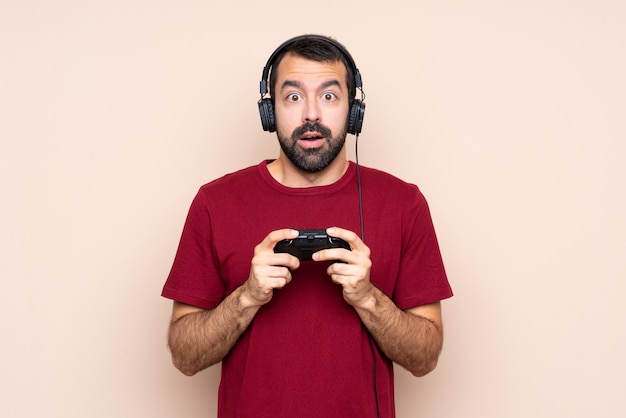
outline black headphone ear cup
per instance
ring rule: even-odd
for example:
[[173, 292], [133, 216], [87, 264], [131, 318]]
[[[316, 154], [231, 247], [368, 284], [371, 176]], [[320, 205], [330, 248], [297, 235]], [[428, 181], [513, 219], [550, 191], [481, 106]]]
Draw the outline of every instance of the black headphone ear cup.
[[261, 121], [264, 131], [274, 132], [276, 128], [272, 101], [268, 97], [259, 101], [258, 104]]
[[349, 115], [347, 132], [351, 134], [359, 134], [362, 128], [365, 110], [365, 104], [361, 100], [355, 99], [352, 103], [350, 109], [350, 115]]

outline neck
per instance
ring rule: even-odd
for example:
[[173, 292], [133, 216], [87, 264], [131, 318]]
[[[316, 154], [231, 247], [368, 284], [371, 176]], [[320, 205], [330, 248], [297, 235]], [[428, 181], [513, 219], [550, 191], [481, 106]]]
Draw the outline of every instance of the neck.
[[346, 157], [344, 150], [334, 159], [328, 167], [318, 172], [307, 172], [298, 168], [283, 154], [282, 149], [279, 158], [267, 165], [270, 173], [275, 180], [285, 186], [295, 188], [300, 188], [329, 185], [334, 183], [342, 177], [349, 167], [349, 163]]

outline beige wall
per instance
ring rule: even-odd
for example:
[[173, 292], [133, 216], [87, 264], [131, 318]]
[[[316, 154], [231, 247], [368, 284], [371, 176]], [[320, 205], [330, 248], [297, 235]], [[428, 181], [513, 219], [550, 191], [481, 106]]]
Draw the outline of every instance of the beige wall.
[[292, 35], [311, 31], [335, 36], [350, 48], [363, 75], [367, 107], [360, 157], [363, 164], [382, 168], [420, 185], [430, 202], [455, 296], [444, 304], [447, 338], [439, 369], [421, 380], [400, 371], [397, 378], [398, 417], [413, 417], [623, 417], [626, 338], [626, 168], [626, 100], [626, 7], [624, 2], [607, 0], [453, 1], [320, 1], [308, 4], [282, 0], [231, 2], [143, 0], [1, 2], [0, 7], [0, 175], [2, 203], [0, 207], [2, 415], [8, 417], [214, 417], [218, 367], [188, 379], [171, 367], [164, 337], [171, 304], [159, 296], [190, 200], [200, 184], [229, 171], [278, 155], [273, 135], [262, 133], [256, 107], [261, 69], [273, 47]]

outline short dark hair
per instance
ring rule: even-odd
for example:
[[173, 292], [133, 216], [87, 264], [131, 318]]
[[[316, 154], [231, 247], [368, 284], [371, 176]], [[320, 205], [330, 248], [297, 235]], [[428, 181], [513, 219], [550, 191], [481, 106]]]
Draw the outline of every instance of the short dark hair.
[[[346, 82], [350, 98], [356, 97], [356, 90], [354, 69], [342, 51], [330, 42], [326, 41], [320, 36], [313, 37], [304, 37], [296, 41], [289, 45], [277, 56], [272, 64], [269, 81], [269, 90], [273, 101], [274, 99], [275, 84], [278, 76], [278, 67], [285, 55], [290, 54], [313, 61], [320, 62], [335, 62], [339, 61], [343, 63], [346, 69]], [[342, 45], [332, 38], [332, 41], [343, 47]]]

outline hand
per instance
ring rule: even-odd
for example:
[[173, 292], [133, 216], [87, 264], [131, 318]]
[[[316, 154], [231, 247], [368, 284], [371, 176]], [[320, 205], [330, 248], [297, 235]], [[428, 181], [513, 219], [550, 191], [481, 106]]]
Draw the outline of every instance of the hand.
[[371, 267], [370, 250], [354, 232], [336, 227], [328, 228], [326, 232], [330, 236], [343, 239], [350, 245], [351, 251], [341, 248], [335, 248], [318, 251], [313, 256], [313, 260], [317, 261], [328, 260], [340, 260], [344, 263], [334, 263], [329, 266], [327, 272], [333, 281], [342, 286], [344, 298], [350, 305], [357, 307], [364, 305], [371, 297], [374, 287], [370, 281], [370, 273]]
[[283, 253], [274, 253], [273, 248], [281, 240], [294, 238], [298, 236], [298, 231], [291, 229], [283, 229], [270, 232], [261, 243], [256, 246], [254, 250], [254, 255], [251, 261], [251, 267], [249, 277], [243, 286], [244, 296], [251, 306], [260, 306], [269, 302], [272, 298], [274, 289], [281, 288], [290, 282], [292, 278], [291, 271], [297, 269], [301, 262], [295, 257], [289, 254]]

